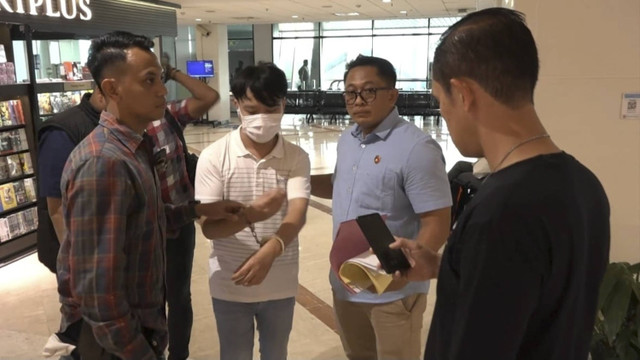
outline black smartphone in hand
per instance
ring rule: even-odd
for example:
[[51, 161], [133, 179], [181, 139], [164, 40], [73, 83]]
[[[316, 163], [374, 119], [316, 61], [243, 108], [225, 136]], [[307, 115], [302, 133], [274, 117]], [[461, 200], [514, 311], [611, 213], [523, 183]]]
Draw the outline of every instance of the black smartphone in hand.
[[398, 270], [402, 271], [412, 267], [401, 249], [392, 249], [388, 246], [395, 241], [393, 236], [379, 213], [373, 213], [371, 214], [363, 215], [356, 218], [356, 222], [363, 233], [375, 255], [379, 260], [384, 271], [389, 274], [393, 274]]

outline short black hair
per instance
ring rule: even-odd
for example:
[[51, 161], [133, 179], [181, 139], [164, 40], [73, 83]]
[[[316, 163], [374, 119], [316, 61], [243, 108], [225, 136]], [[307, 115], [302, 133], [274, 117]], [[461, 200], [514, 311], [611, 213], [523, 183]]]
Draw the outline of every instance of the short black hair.
[[235, 78], [231, 87], [231, 91], [237, 100], [247, 99], [247, 89], [250, 89], [256, 100], [269, 107], [274, 107], [280, 101], [286, 97], [288, 85], [285, 73], [274, 64], [270, 62], [260, 62], [256, 65], [250, 65], [244, 68]]
[[126, 62], [126, 50], [135, 47], [150, 52], [154, 45], [153, 41], [146, 36], [138, 35], [123, 31], [114, 31], [101, 36], [93, 40], [90, 45], [87, 66], [94, 80], [101, 91], [101, 84], [106, 69], [114, 65]]
[[447, 94], [451, 93], [450, 79], [464, 77], [476, 82], [490, 95], [501, 103], [510, 107], [516, 107], [526, 102], [533, 103], [533, 92], [538, 79], [539, 65], [537, 49], [531, 32], [526, 25], [525, 19], [522, 13], [507, 8], [489, 8], [469, 14], [457, 22], [444, 32], [435, 51], [433, 66], [433, 79], [439, 83]]
[[388, 86], [392, 87], [396, 86], [397, 75], [395, 70], [392, 64], [387, 60], [382, 58], [362, 55], [360, 54], [358, 57], [347, 64], [343, 79], [346, 86], [346, 79], [349, 73], [353, 68], [361, 66], [371, 66], [376, 68], [378, 75], [382, 80], [386, 82]]

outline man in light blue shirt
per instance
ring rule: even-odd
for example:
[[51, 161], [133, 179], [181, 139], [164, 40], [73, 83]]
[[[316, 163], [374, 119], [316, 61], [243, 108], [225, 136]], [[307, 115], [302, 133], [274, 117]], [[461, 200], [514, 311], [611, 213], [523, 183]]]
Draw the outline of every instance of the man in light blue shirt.
[[[362, 55], [348, 64], [344, 79], [346, 87], [344, 95], [347, 110], [356, 125], [345, 130], [339, 139], [337, 163], [333, 175], [312, 176], [312, 195], [333, 199], [333, 239], [341, 223], [369, 213], [377, 212], [387, 216], [386, 223], [394, 236], [417, 240], [421, 245], [436, 251], [445, 243], [449, 231], [451, 196], [441, 148], [432, 138], [414, 125], [401, 118], [395, 105], [399, 90], [395, 89], [396, 75], [393, 65], [384, 59]], [[357, 294], [350, 294], [332, 272], [330, 276], [334, 297], [334, 306], [343, 346], [349, 359], [416, 359], [420, 358], [422, 317], [426, 306], [427, 282], [402, 282], [396, 279], [391, 287], [396, 291], [388, 291], [380, 295], [364, 290]]]

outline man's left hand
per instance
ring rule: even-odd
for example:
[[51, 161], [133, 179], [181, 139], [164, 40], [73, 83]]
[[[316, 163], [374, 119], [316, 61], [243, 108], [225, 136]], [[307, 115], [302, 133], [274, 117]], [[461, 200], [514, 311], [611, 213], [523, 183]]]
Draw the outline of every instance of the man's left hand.
[[270, 240], [263, 245], [258, 251], [248, 258], [245, 261], [236, 271], [232, 276], [231, 279], [236, 285], [249, 286], [258, 285], [262, 283], [266, 277], [274, 261], [280, 253], [281, 250], [278, 242], [274, 240]]

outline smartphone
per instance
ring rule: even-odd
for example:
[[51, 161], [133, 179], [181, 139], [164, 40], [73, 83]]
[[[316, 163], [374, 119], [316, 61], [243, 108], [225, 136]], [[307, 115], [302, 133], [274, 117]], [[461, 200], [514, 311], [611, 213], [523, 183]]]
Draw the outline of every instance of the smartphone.
[[356, 222], [366, 238], [374, 253], [380, 261], [382, 268], [386, 273], [391, 274], [398, 270], [405, 270], [412, 267], [401, 249], [392, 249], [388, 246], [395, 241], [393, 236], [379, 213], [373, 213], [371, 214], [363, 215], [356, 218]]

